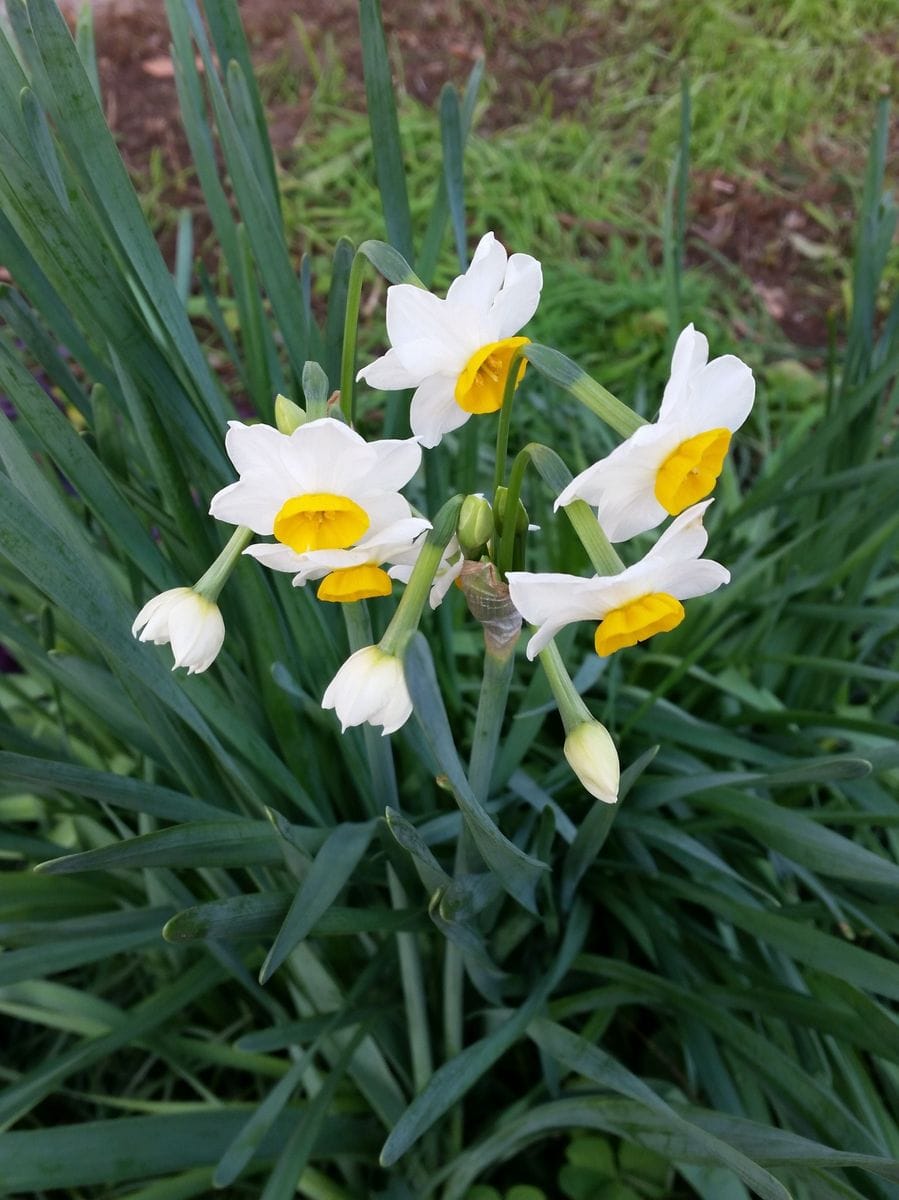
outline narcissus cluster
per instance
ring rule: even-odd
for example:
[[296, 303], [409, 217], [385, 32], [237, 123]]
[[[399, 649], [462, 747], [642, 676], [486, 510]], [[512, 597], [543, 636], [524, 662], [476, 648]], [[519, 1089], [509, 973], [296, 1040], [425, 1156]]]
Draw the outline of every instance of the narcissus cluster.
[[[560, 630], [574, 622], [593, 621], [595, 651], [603, 658], [675, 628], [685, 619], [684, 601], [713, 591], [730, 579], [726, 567], [702, 556], [709, 538], [702, 522], [734, 434], [748, 418], [755, 395], [750, 368], [731, 354], [708, 362], [708, 341], [690, 325], [679, 335], [657, 417], [651, 424], [640, 420], [562, 355], [534, 345], [520, 332], [537, 310], [543, 281], [540, 263], [527, 254], [509, 254], [490, 232], [481, 239], [469, 267], [440, 299], [412, 281], [395, 283], [386, 292], [387, 352], [358, 372], [358, 379], [381, 390], [414, 389], [409, 410], [411, 439], [366, 441], [334, 410], [311, 404], [309, 413], [279, 396], [278, 427], [231, 421], [224, 446], [239, 478], [212, 497], [210, 515], [237, 528], [222, 554], [193, 588], [178, 588], [149, 600], [134, 623], [141, 640], [171, 643], [176, 664], [196, 673], [209, 667], [222, 646], [225, 628], [215, 599], [242, 552], [272, 570], [292, 574], [294, 587], [318, 580], [317, 599], [346, 605], [390, 594], [396, 581], [406, 588], [381, 643], [355, 650], [326, 689], [322, 704], [335, 710], [343, 728], [368, 722], [392, 734], [413, 712], [402, 659], [426, 602], [437, 608], [455, 582], [461, 584], [493, 650], [483, 600], [492, 590], [515, 639], [522, 618], [533, 627], [526, 648], [528, 658], [540, 657], [566, 725], [565, 758], [590, 793], [608, 803], [618, 796], [618, 760], [611, 738], [578, 696], [552, 641]], [[482, 497], [448, 502], [432, 523], [402, 493], [420, 467], [423, 452], [476, 416], [501, 413], [495, 479], [502, 484], [512, 400], [530, 362], [630, 436], [558, 491], [554, 508], [567, 509], [598, 570], [591, 578], [523, 570], [528, 523], [515, 490], [497, 487], [492, 504]], [[670, 516], [675, 518], [645, 553], [626, 567], [611, 546], [655, 529]], [[562, 361], [567, 373], [556, 377], [546, 365]], [[476, 576], [480, 609], [476, 612], [470, 596]], [[489, 572], [465, 567], [466, 562], [488, 564]], [[590, 403], [591, 390], [602, 394], [602, 402]]]

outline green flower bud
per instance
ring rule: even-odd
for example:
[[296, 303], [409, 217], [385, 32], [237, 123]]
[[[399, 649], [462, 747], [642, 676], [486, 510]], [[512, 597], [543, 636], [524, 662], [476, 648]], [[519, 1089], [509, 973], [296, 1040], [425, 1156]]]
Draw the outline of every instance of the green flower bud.
[[[495, 505], [497, 531], [501, 533], [504, 527], [506, 516], [506, 508], [508, 489], [504, 487], [496, 488]], [[516, 533], [523, 534], [527, 532], [529, 524], [529, 518], [525, 508], [519, 499], [515, 516], [515, 525]]]
[[276, 398], [274, 407], [275, 423], [279, 431], [285, 435], [289, 435], [306, 422], [306, 414], [300, 406], [283, 395], [279, 393]]
[[462, 504], [457, 533], [459, 544], [466, 559], [478, 560], [493, 534], [493, 514], [490, 504], [484, 497], [476, 495], [468, 495]]

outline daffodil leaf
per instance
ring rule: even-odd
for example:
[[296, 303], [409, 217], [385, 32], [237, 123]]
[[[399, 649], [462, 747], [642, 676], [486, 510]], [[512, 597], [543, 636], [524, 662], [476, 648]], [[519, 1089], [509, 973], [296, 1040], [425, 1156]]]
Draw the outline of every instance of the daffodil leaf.
[[275, 940], [263, 964], [260, 974], [260, 982], [265, 983], [300, 942], [307, 937], [315, 924], [324, 914], [347, 883], [367, 848], [375, 831], [375, 822], [370, 821], [363, 824], [345, 823], [334, 828], [318, 851], [306, 876], [299, 888]]
[[[183, 1111], [167, 1115], [118, 1118], [36, 1130], [6, 1132], [0, 1136], [0, 1176], [11, 1192], [30, 1192], [58, 1188], [63, 1190], [146, 1180], [201, 1166], [211, 1169], [244, 1126], [252, 1106], [230, 1105], [203, 1111]], [[322, 1122], [315, 1139], [315, 1151], [326, 1157], [345, 1155], [364, 1158], [372, 1156], [372, 1127], [362, 1119], [331, 1115]], [[259, 1146], [257, 1161], [270, 1164], [305, 1115], [306, 1106], [292, 1106], [283, 1111]]]
[[506, 891], [532, 913], [536, 913], [535, 893], [538, 882], [547, 868], [545, 864], [527, 855], [504, 836], [474, 795], [460, 761], [438, 685], [429, 646], [421, 634], [416, 634], [406, 652], [404, 667], [415, 714], [422, 733], [441, 769], [446, 775], [467, 826], [484, 861], [495, 871]]
[[227, 866], [237, 867], [281, 863], [283, 858], [278, 835], [267, 821], [225, 820], [191, 822], [146, 834], [101, 848], [50, 860], [39, 864], [35, 869], [45, 874], [69, 874], [74, 872], [156, 866], [176, 867]]
[[382, 241], [372, 239], [361, 243], [357, 253], [362, 254], [391, 284], [409, 284], [420, 287], [424, 286], [402, 254], [393, 246]]
[[667, 1122], [672, 1132], [693, 1143], [700, 1152], [732, 1170], [764, 1200], [791, 1200], [788, 1191], [775, 1177], [741, 1152], [682, 1117], [647, 1085], [610, 1055], [562, 1026], [544, 1019], [537, 1019], [529, 1026], [528, 1033], [540, 1048], [557, 1058], [574, 1073], [639, 1103]]
[[408, 260], [413, 258], [412, 227], [401, 141], [389, 59], [382, 21], [380, 0], [359, 0], [360, 38], [367, 103], [376, 173], [386, 227], [390, 241]]
[[465, 219], [462, 122], [458, 95], [454, 87], [448, 83], [443, 87], [440, 97], [440, 118], [444, 176], [450, 214], [460, 268], [463, 273], [467, 270], [468, 260]]
[[654, 746], [645, 752], [621, 774], [617, 803], [611, 805], [600, 800], [594, 803], [578, 829], [575, 837], [566, 854], [562, 869], [561, 902], [563, 909], [570, 907], [580, 881], [603, 847], [624, 799], [636, 781], [651, 763], [658, 752], [659, 746]]

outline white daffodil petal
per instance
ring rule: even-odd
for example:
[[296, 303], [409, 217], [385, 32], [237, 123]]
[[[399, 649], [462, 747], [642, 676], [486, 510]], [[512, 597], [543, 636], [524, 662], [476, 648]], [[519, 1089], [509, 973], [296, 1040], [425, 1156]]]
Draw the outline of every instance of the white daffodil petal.
[[343, 664], [326, 690], [322, 700], [322, 708], [335, 710], [344, 733], [349, 726], [365, 723], [383, 727], [383, 735], [394, 732], [408, 719], [413, 709], [406, 683], [401, 660], [395, 656], [384, 652], [377, 646], [366, 646], [357, 651]]
[[452, 367], [458, 359], [459, 352], [454, 335], [454, 322], [451, 308], [446, 302], [417, 286], [402, 284], [388, 287], [386, 317], [388, 337], [402, 364], [423, 379], [426, 375]]
[[208, 513], [217, 520], [236, 525], [244, 525], [261, 535], [269, 535], [273, 533], [274, 520], [280, 508], [291, 493], [290, 490], [273, 492], [265, 485], [252, 477], [229, 485], [213, 496]]
[[395, 491], [406, 485], [419, 469], [422, 455], [420, 444], [414, 438], [398, 440], [383, 440], [371, 443], [377, 459], [369, 477], [364, 482], [378, 490]]
[[416, 387], [420, 380], [420, 375], [404, 366], [395, 349], [390, 349], [382, 356], [360, 370], [355, 379], [364, 381], [373, 389], [394, 390]]
[[374, 466], [377, 460], [374, 444], [367, 443], [345, 424], [332, 418], [322, 418], [299, 427], [289, 438], [282, 452], [281, 460], [296, 485], [291, 494], [315, 492], [327, 492], [353, 496], [358, 490], [358, 484]]
[[237, 472], [242, 475], [255, 472], [270, 473], [272, 468], [272, 463], [278, 463], [282, 446], [286, 443], [287, 437], [272, 426], [263, 424], [247, 425], [238, 421], [230, 421], [225, 440], [225, 449]]
[[410, 422], [413, 433], [425, 448], [431, 448], [438, 445], [443, 435], [460, 427], [467, 422], [471, 414], [462, 409], [455, 399], [455, 383], [453, 379], [436, 375], [423, 381], [413, 396], [410, 411]]
[[270, 569], [282, 572], [296, 572], [303, 557], [286, 545], [276, 543], [255, 543], [246, 548], [242, 553], [253, 558]]
[[502, 340], [515, 335], [533, 316], [538, 306], [543, 282], [541, 264], [529, 254], [513, 254], [509, 260], [504, 283], [491, 308], [490, 317], [494, 327], [496, 340]]
[[708, 534], [703, 524], [704, 514], [714, 501], [710, 498], [683, 511], [660, 536], [654, 545], [647, 553], [643, 561], [650, 562], [663, 560], [673, 562], [698, 559], [708, 543]]
[[465, 274], [456, 278], [450, 286], [446, 296], [449, 303], [467, 306], [486, 315], [502, 285], [507, 267], [507, 252], [490, 231], [481, 238], [470, 265]]
[[364, 497], [364, 507], [369, 519], [368, 529], [360, 540], [360, 544], [371, 538], [377, 537], [388, 527], [411, 517], [411, 509], [408, 501], [397, 492], [386, 492], [384, 493], [367, 493]]
[[658, 418], [660, 421], [668, 418], [675, 410], [679, 409], [686, 398], [689, 382], [693, 377], [708, 361], [708, 341], [704, 334], [696, 330], [691, 322], [679, 335], [672, 357], [670, 376], [665, 388]]
[[680, 600], [686, 600], [713, 592], [730, 581], [730, 573], [722, 564], [710, 559], [673, 563], [663, 563], [654, 578], [655, 590], [672, 595]]
[[510, 572], [507, 576], [512, 602], [527, 623], [539, 628], [528, 644], [526, 654], [532, 660], [564, 626], [582, 620], [597, 619], [594, 581], [565, 574], [539, 574], [524, 572]]
[[692, 378], [688, 390], [689, 394], [681, 421], [686, 424], [690, 434], [724, 427], [733, 432], [741, 427], [751, 412], [755, 395], [755, 382], [752, 370], [735, 355], [724, 355], [707, 364]]

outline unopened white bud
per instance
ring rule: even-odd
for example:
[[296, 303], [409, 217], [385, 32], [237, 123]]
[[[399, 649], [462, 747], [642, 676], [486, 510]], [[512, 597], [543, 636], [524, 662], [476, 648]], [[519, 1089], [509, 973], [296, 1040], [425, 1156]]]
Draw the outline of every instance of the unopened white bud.
[[616, 747], [609, 733], [601, 723], [594, 721], [585, 721], [570, 732], [564, 743], [564, 754], [570, 766], [588, 792], [601, 801], [611, 804], [616, 803], [618, 796], [620, 769]]
[[174, 660], [174, 668], [186, 667], [189, 674], [204, 672], [212, 663], [221, 649], [225, 634], [224, 620], [217, 604], [189, 587], [180, 587], [165, 591], [151, 599], [139, 612], [132, 627], [132, 633], [142, 641], [150, 641], [156, 644], [171, 644]]

